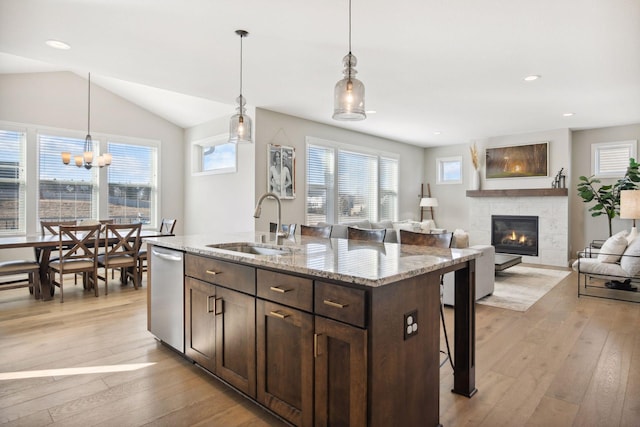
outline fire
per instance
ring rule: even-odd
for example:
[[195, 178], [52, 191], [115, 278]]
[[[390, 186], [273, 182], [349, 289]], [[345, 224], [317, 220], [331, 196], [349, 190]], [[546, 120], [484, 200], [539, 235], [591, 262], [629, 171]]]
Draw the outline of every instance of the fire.
[[503, 243], [514, 243], [516, 242], [521, 245], [527, 244], [528, 240], [526, 236], [523, 234], [518, 237], [514, 229], [510, 233], [506, 234], [502, 242]]

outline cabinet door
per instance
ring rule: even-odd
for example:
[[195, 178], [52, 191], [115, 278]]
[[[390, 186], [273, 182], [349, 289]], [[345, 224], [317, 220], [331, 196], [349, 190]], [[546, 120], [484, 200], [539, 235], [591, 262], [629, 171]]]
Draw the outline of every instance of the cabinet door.
[[194, 361], [213, 373], [215, 369], [215, 326], [216, 322], [215, 309], [216, 287], [212, 285], [189, 277], [185, 277], [185, 296], [184, 300], [185, 308], [185, 354]]
[[322, 317], [316, 316], [315, 321], [316, 342], [315, 357], [315, 426], [365, 426], [367, 421], [367, 331]]
[[239, 390], [254, 398], [256, 394], [255, 337], [255, 298], [244, 294], [217, 286], [216, 311], [217, 316], [216, 323], [216, 374]]
[[258, 401], [293, 424], [299, 426], [313, 426], [313, 316], [305, 312], [267, 301], [257, 299], [257, 327]]

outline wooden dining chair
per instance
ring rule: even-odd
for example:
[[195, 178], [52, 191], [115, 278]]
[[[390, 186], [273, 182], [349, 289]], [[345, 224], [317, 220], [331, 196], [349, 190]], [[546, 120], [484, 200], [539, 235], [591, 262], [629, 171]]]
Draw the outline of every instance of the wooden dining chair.
[[351, 240], [356, 240], [374, 242], [383, 243], [386, 233], [386, 229], [363, 229], [352, 227], [347, 227], [347, 238]]
[[36, 261], [24, 260], [20, 260], [0, 261], [0, 276], [6, 277], [11, 276], [8, 280], [0, 281], [0, 290], [14, 289], [24, 287], [29, 287], [29, 290], [37, 300], [40, 296], [40, 264]]
[[[138, 268], [141, 274], [147, 271], [147, 260], [148, 256], [147, 251], [147, 244], [141, 244], [138, 254]], [[159, 229], [160, 233], [169, 235], [173, 235], [177, 220], [175, 218], [169, 219], [162, 218]]]
[[55, 235], [53, 236], [59, 235], [59, 230], [60, 226], [65, 225], [76, 225], [78, 221], [74, 220], [67, 220], [63, 221], [57, 220], [59, 221], [40, 221], [41, 229], [41, 234], [44, 235]]
[[331, 225], [317, 226], [309, 226], [300, 224], [300, 232], [302, 236], [311, 236], [325, 238], [329, 238], [331, 234], [332, 227]]
[[432, 234], [413, 232], [406, 230], [400, 230], [400, 244], [417, 245], [445, 248], [450, 248], [452, 242], [453, 232]]
[[[52, 286], [59, 286], [61, 295], [61, 303], [64, 302], [63, 286], [65, 274], [71, 273], [75, 274], [79, 273], [83, 273], [85, 278], [84, 283], [85, 288], [94, 287], [95, 296], [98, 297], [97, 272], [97, 257], [100, 244], [99, 238], [100, 234], [100, 224], [94, 225], [60, 225], [59, 232], [58, 259], [54, 260], [49, 263], [49, 272]], [[56, 281], [56, 274], [59, 276]]]
[[141, 274], [138, 263], [138, 253], [140, 249], [141, 241], [140, 235], [142, 224], [138, 223], [136, 224], [107, 224], [103, 235], [104, 247], [105, 249], [103, 254], [98, 255], [98, 266], [105, 269], [105, 276], [99, 276], [105, 283], [105, 295], [108, 295], [108, 286], [107, 271], [110, 269], [120, 269], [122, 283], [126, 284], [129, 278], [132, 278], [135, 290], [139, 287]]

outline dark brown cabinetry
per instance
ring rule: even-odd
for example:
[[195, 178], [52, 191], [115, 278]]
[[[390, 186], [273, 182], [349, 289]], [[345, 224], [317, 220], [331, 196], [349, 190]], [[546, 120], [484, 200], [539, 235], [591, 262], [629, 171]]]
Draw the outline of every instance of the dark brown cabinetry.
[[186, 355], [194, 361], [248, 395], [256, 398], [255, 346], [255, 269], [251, 267], [213, 259], [187, 254], [185, 258], [185, 325]]

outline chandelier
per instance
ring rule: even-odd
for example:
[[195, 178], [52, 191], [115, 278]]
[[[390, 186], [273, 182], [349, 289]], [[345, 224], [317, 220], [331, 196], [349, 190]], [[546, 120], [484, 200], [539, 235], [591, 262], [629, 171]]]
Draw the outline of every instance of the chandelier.
[[[90, 109], [91, 103], [90, 99], [91, 91], [91, 80], [90, 73], [88, 73], [88, 117], [87, 134], [85, 138], [84, 151], [82, 155], [75, 155], [74, 158], [75, 165], [78, 167], [85, 167], [86, 169], [90, 169], [94, 166], [99, 166], [100, 168], [111, 165], [112, 157], [111, 153], [106, 153], [97, 157], [94, 163], [94, 157], [93, 142], [90, 133]], [[61, 154], [62, 162], [66, 165], [70, 164], [71, 158], [71, 152], [62, 152]]]

